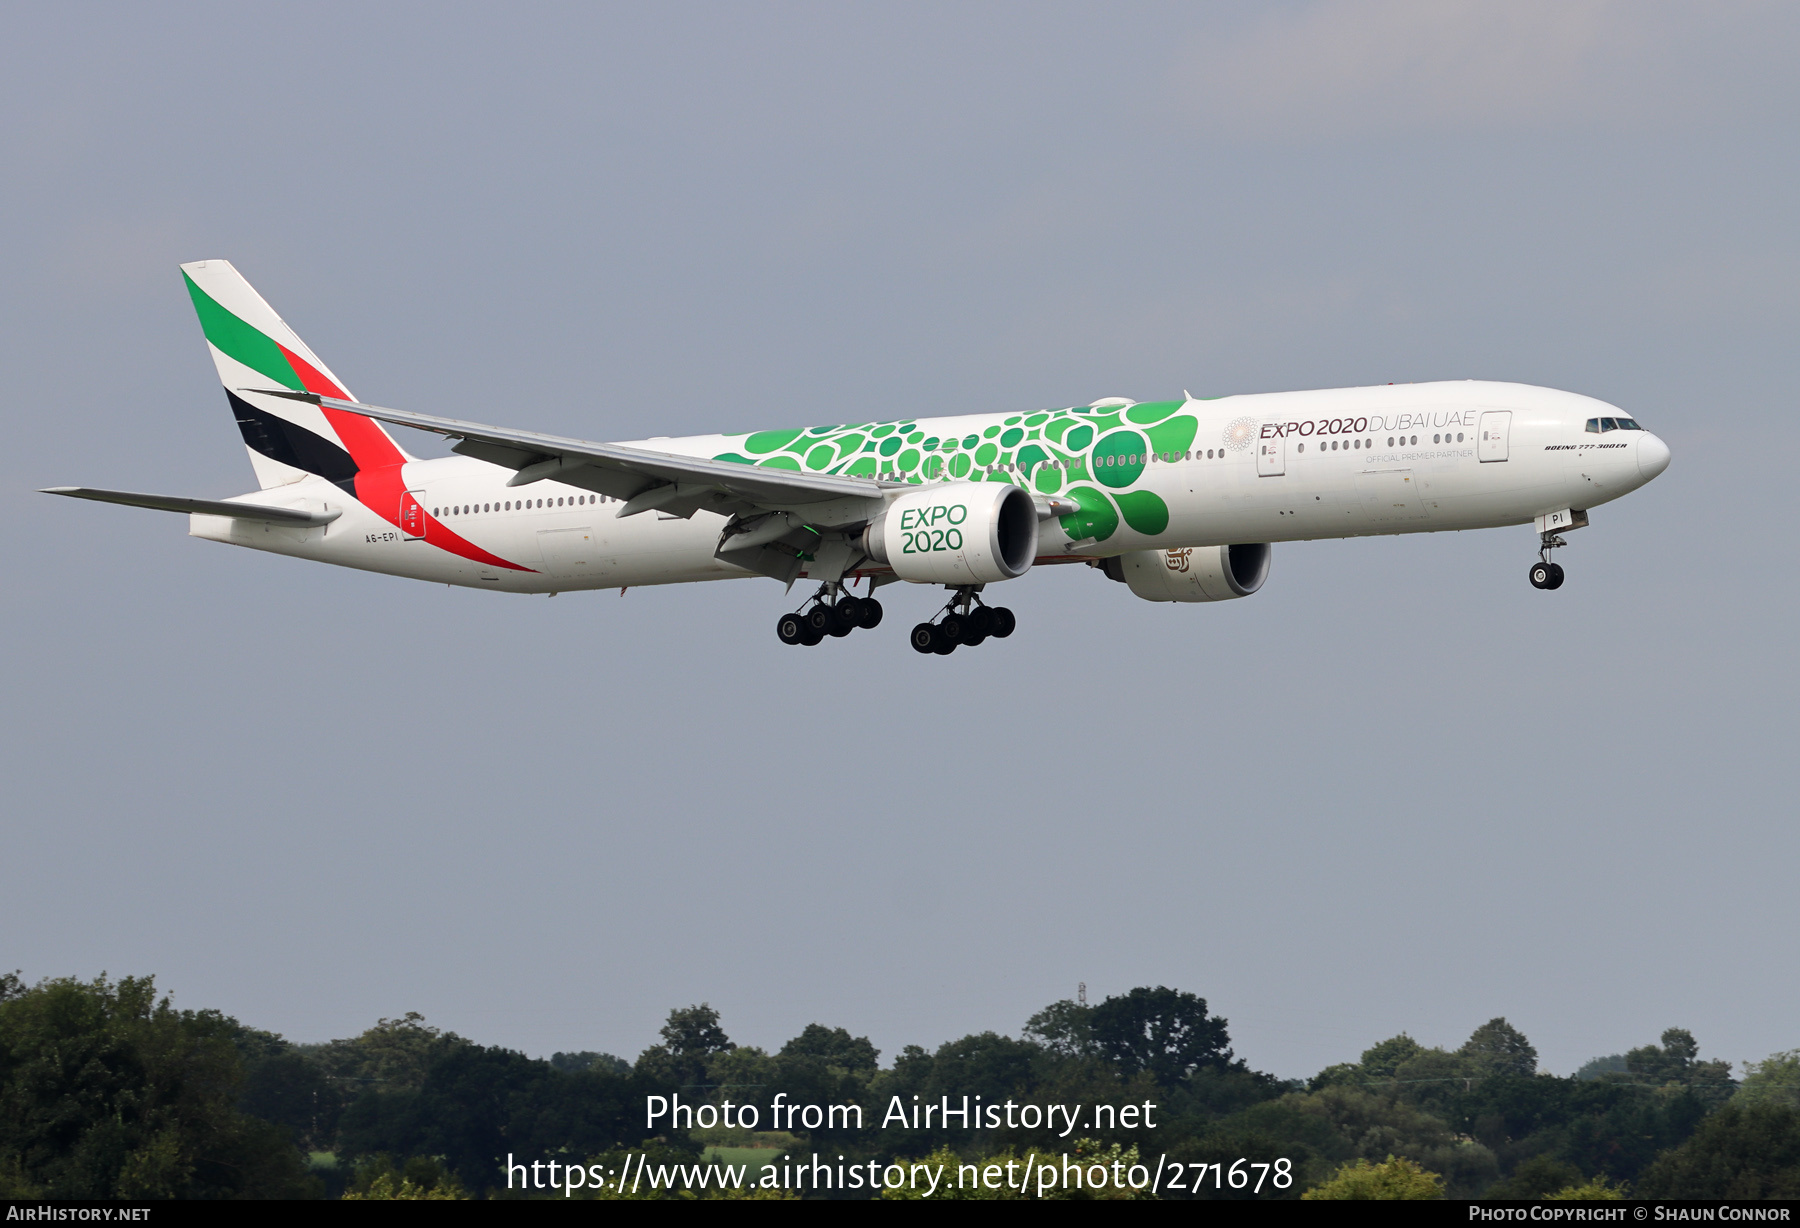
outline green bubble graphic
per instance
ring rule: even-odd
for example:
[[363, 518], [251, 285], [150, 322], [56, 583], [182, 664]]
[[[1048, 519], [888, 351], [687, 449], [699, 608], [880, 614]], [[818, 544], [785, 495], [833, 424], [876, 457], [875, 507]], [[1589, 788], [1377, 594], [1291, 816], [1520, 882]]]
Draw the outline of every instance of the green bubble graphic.
[[827, 469], [837, 458], [837, 451], [831, 444], [820, 444], [812, 449], [806, 459], [806, 467], [816, 471]]
[[1098, 541], [1106, 541], [1118, 528], [1118, 516], [1112, 504], [1104, 493], [1092, 487], [1078, 486], [1067, 492], [1078, 504], [1080, 510], [1060, 518], [1061, 525], [1070, 538], [1076, 540], [1091, 537]]
[[882, 456], [893, 456], [903, 445], [904, 441], [902, 437], [895, 435], [884, 439], [878, 449]]
[[991, 443], [985, 443], [980, 446], [974, 454], [975, 463], [982, 466], [992, 465], [998, 456], [999, 450], [997, 446]]
[[1116, 489], [1131, 485], [1141, 475], [1147, 464], [1148, 445], [1143, 435], [1133, 430], [1117, 431], [1102, 438], [1093, 451], [1096, 479], [1107, 486]]
[[1059, 418], [1043, 428], [1043, 436], [1053, 442], [1061, 443], [1064, 433], [1075, 423], [1073, 418]]
[[1047, 413], [1037, 413], [1027, 417], [1024, 424], [1028, 427], [1035, 427], [1039, 426], [1051, 416]]
[[988, 427], [982, 432], [982, 437], [986, 439], [993, 439], [1001, 432], [1002, 427], [997, 425]]
[[755, 459], [735, 453], [728, 452], [716, 455], [713, 459], [727, 462], [743, 464], [756, 464]]
[[926, 458], [921, 469], [921, 475], [928, 479], [935, 480], [941, 475], [944, 465], [943, 457], [937, 455], [933, 455]]
[[1024, 437], [1024, 431], [1017, 427], [1006, 430], [1000, 437], [1001, 447], [1011, 448], [1018, 444]]
[[865, 436], [859, 433], [855, 433], [841, 438], [835, 441], [839, 454], [840, 459], [848, 458], [862, 448], [865, 442]]
[[1036, 489], [1041, 493], [1054, 494], [1060, 489], [1064, 475], [1064, 471], [1053, 467], [1043, 467], [1035, 471], [1033, 480]]
[[1153, 452], [1182, 454], [1191, 446], [1198, 426], [1197, 419], [1191, 415], [1182, 415], [1152, 428], [1147, 432]]
[[1165, 401], [1161, 402], [1147, 402], [1136, 405], [1127, 410], [1125, 416], [1129, 422], [1141, 425], [1146, 425], [1157, 422], [1180, 409], [1184, 403], [1180, 401]]
[[1137, 491], [1118, 494], [1116, 500], [1126, 523], [1136, 532], [1149, 536], [1159, 535], [1167, 529], [1170, 517], [1170, 512], [1165, 502], [1152, 491]]
[[938, 437], [933, 436], [925, 439], [922, 445], [923, 450], [928, 452], [936, 450], [940, 442]]
[[974, 448], [980, 439], [980, 436], [976, 434], [971, 434], [962, 439], [961, 446], [964, 448]]
[[837, 430], [842, 429], [840, 425], [826, 425], [824, 426], [816, 426], [809, 429], [807, 433], [816, 436], [825, 435]]
[[917, 449], [909, 448], [898, 456], [895, 463], [901, 471], [911, 471], [918, 466], [921, 454]]
[[1020, 449], [1016, 457], [1017, 462], [1022, 468], [1031, 469], [1048, 459], [1050, 454], [1040, 446], [1033, 444]]
[[879, 439], [884, 438], [894, 433], [895, 427], [891, 424], [883, 424], [875, 428], [871, 433], [873, 437]]
[[743, 445], [746, 451], [752, 454], [763, 454], [776, 451], [800, 437], [803, 432], [800, 428], [790, 430], [774, 430], [757, 432], [748, 436]]
[[958, 453], [950, 459], [950, 472], [953, 478], [961, 479], [966, 476], [972, 467], [970, 453]]
[[798, 459], [789, 455], [783, 454], [770, 457], [760, 462], [761, 466], [794, 470], [801, 470], [801, 464]]
[[872, 457], [865, 456], [859, 458], [847, 467], [845, 473], [852, 476], [871, 476], [877, 472], [877, 461]]
[[1072, 451], [1079, 452], [1085, 451], [1094, 437], [1094, 431], [1092, 427], [1087, 425], [1082, 425], [1068, 433], [1063, 444]]

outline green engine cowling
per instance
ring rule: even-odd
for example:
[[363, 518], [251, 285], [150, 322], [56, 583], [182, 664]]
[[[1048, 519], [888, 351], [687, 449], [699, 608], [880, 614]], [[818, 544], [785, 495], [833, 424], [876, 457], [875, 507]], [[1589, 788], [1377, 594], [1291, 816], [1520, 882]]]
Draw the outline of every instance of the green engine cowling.
[[862, 548], [870, 557], [891, 567], [898, 578], [917, 583], [956, 585], [990, 583], [1019, 577], [1032, 567], [1038, 551], [1038, 512], [1032, 497], [1018, 486], [1002, 483], [960, 482], [930, 485], [897, 497], [863, 532]]
[[1104, 559], [1101, 566], [1108, 578], [1127, 584], [1137, 597], [1156, 602], [1206, 602], [1233, 599], [1255, 594], [1267, 578], [1273, 549], [1268, 543], [1208, 547], [1139, 551]]

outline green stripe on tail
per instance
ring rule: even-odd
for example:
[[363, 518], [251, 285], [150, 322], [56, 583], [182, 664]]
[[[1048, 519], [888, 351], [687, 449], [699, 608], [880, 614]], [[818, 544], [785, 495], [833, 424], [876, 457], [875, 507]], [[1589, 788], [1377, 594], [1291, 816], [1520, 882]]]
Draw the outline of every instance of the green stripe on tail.
[[278, 344], [226, 309], [203, 291], [184, 270], [183, 275], [207, 340], [223, 353], [285, 387], [296, 391], [303, 390], [302, 383]]

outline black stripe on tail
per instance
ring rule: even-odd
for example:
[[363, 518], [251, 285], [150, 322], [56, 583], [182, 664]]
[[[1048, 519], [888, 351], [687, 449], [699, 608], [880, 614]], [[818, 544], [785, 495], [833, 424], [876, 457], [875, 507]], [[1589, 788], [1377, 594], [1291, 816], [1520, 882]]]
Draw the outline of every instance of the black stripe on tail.
[[252, 449], [276, 461], [321, 477], [337, 485], [354, 499], [357, 466], [344, 448], [303, 427], [255, 407], [228, 389], [227, 396], [245, 442]]

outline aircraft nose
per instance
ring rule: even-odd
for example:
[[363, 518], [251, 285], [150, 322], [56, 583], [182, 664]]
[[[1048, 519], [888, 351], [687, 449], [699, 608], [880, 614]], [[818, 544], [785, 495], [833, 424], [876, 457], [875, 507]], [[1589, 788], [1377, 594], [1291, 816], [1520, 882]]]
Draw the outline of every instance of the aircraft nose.
[[1651, 480], [1661, 474], [1669, 465], [1671, 458], [1671, 451], [1667, 444], [1652, 433], [1644, 432], [1637, 443], [1637, 456], [1640, 472], [1645, 481]]

